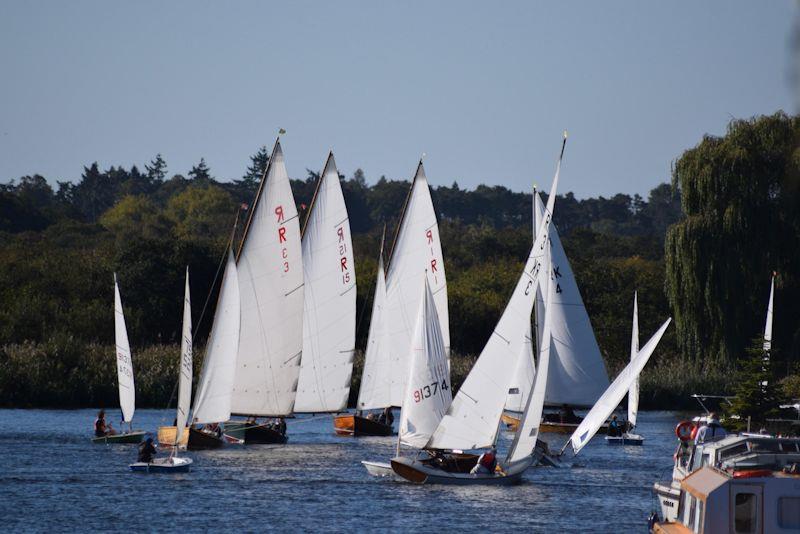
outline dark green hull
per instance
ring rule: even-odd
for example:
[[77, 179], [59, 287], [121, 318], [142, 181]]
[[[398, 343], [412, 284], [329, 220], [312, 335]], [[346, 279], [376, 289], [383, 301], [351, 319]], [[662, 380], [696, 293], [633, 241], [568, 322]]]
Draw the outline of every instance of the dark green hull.
[[96, 437], [92, 438], [92, 443], [103, 444], [137, 444], [141, 443], [147, 433], [143, 431], [131, 431], [133, 432], [122, 433], [114, 435], [109, 435], [101, 437]]

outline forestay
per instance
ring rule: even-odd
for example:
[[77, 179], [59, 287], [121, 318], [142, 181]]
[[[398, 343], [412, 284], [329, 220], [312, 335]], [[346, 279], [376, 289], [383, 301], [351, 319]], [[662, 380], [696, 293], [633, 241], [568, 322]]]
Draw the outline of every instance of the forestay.
[[279, 141], [276, 141], [269, 164], [250, 214], [238, 259], [238, 268], [241, 297], [241, 329], [232, 399], [232, 411], [239, 414], [268, 416], [289, 415], [294, 405], [301, 359], [303, 336], [303, 273], [300, 231], [297, 212]]
[[550, 276], [543, 276], [540, 280], [540, 285], [545, 285], [545, 311], [539, 351], [539, 371], [536, 375], [531, 394], [527, 400], [526, 406], [513, 441], [508, 453], [506, 463], [511, 464], [531, 455], [537, 442], [547, 387], [548, 370], [550, 365], [551, 335], [552, 318], [549, 312], [552, 308], [553, 295], [555, 286], [551, 269], [551, 255], [549, 251], [549, 246], [545, 246], [548, 251], [545, 257], [545, 273], [550, 273]]
[[386, 287], [383, 260], [383, 240], [378, 265], [378, 270], [365, 357], [357, 406], [359, 410], [367, 410], [392, 406], [392, 384], [394, 367], [387, 347], [384, 311], [386, 296]]
[[236, 367], [237, 350], [240, 334], [240, 290], [236, 264], [231, 250], [229, 250], [227, 263], [223, 277], [211, 331], [207, 344], [206, 352], [200, 378], [195, 397], [192, 419], [195, 424], [214, 423], [227, 421], [231, 414], [231, 395]]
[[[553, 351], [547, 385], [546, 404], [552, 406], [567, 404], [574, 406], [592, 406], [608, 385], [609, 381], [602, 356], [570, 265], [555, 226], [551, 226], [549, 232], [551, 243], [554, 281], [555, 285], [552, 306], [552, 335]], [[539, 194], [534, 192], [538, 219], [542, 218], [543, 208]], [[536, 311], [537, 317], [542, 317], [544, 312], [541, 299], [542, 292], [538, 294]], [[541, 331], [542, 320], [538, 326]]]
[[178, 394], [177, 417], [176, 423], [177, 427], [177, 431], [176, 444], [180, 442], [182, 436], [188, 419], [188, 414], [191, 401], [191, 392], [193, 365], [193, 352], [192, 321], [189, 276], [188, 266], [186, 272], [182, 333], [179, 383]]
[[130, 423], [134, 415], [135, 407], [135, 389], [131, 354], [122, 305], [116, 274], [114, 274], [115, 296], [114, 310], [115, 314], [115, 346], [118, 376], [118, 384], [120, 404], [124, 422]]
[[499, 422], [508, 392], [517, 359], [530, 321], [538, 281], [542, 271], [547, 239], [557, 188], [561, 161], [560, 157], [544, 216], [523, 272], [499, 321], [483, 350], [428, 444], [428, 448], [447, 449], [473, 449], [491, 446], [495, 441]]
[[417, 448], [423, 448], [444, 415], [452, 400], [450, 376], [445, 348], [435, 302], [426, 277], [424, 284], [420, 306], [411, 345], [410, 366], [406, 390], [403, 400], [399, 430], [399, 436], [402, 443]]
[[310, 207], [302, 238], [303, 269], [304, 273], [303, 349], [295, 407], [295, 412], [332, 412], [346, 408], [350, 388], [355, 342], [356, 314], [356, 280], [349, 220], [333, 155], [330, 152]]
[[639, 352], [636, 358], [625, 367], [589, 412], [574, 432], [565, 446], [571, 444], [575, 455], [588, 443], [600, 427], [619, 404], [631, 385], [638, 376], [654, 351], [672, 319], [669, 317]]
[[[628, 392], [628, 422], [631, 427], [635, 427], [638, 413], [639, 393], [639, 377], [637, 376], [630, 388]], [[634, 294], [634, 300], [631, 343], [630, 360], [632, 363], [639, 351], [638, 311], [638, 296], [636, 291]]]
[[394, 243], [386, 277], [387, 291], [384, 322], [387, 345], [382, 349], [388, 351], [391, 365], [390, 404], [398, 407], [402, 401], [408, 370], [411, 341], [421, 297], [419, 290], [427, 269], [429, 283], [435, 300], [440, 321], [443, 340], [448, 354], [450, 342], [446, 276], [436, 216], [423, 166], [420, 161], [408, 195]]

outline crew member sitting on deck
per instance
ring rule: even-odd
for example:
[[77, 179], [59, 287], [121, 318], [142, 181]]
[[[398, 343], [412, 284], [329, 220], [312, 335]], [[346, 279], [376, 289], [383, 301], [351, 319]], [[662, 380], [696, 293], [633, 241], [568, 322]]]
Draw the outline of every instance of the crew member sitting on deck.
[[96, 437], [103, 437], [109, 435], [115, 435], [116, 431], [112, 427], [110, 424], [106, 423], [105, 418], [105, 413], [102, 408], [98, 413], [98, 415], [94, 423], [94, 431]]
[[487, 451], [480, 455], [476, 464], [470, 472], [472, 474], [494, 474], [497, 463], [496, 456], [496, 447], [493, 446], [489, 451]]
[[392, 426], [394, 419], [392, 412], [391, 407], [386, 407], [383, 411], [378, 418], [378, 422], [385, 425]]
[[611, 437], [618, 437], [622, 435], [622, 427], [620, 423], [617, 418], [617, 415], [613, 415], [611, 421], [609, 424], [607, 435]]
[[277, 429], [280, 434], [285, 435], [287, 429], [285, 419], [282, 417], [278, 419], [277, 424]]
[[153, 439], [149, 436], [146, 441], [139, 446], [138, 458], [138, 462], [147, 463], [151, 463], [156, 455], [156, 449], [153, 443]]
[[712, 442], [720, 440], [726, 437], [727, 433], [718, 420], [715, 413], [709, 413], [706, 421], [698, 430], [695, 441], [695, 444], [701, 444], [707, 442]]

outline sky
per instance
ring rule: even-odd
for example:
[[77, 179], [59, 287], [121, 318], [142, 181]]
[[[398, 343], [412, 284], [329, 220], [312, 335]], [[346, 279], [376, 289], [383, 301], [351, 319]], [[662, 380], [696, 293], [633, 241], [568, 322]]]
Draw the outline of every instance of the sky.
[[52, 181], [78, 180], [85, 166], [96, 160], [101, 167], [143, 165], [161, 152], [171, 173], [185, 173], [203, 157], [218, 180], [240, 179], [257, 148], [273, 144], [279, 130], [290, 176], [305, 179], [307, 168], [321, 169], [328, 151], [333, 148], [340, 171], [349, 176], [360, 166], [371, 184], [380, 177], [409, 180], [422, 153], [431, 185], [504, 185], [517, 191], [549, 187], [564, 130], [570, 131], [559, 187], [581, 198], [619, 193], [642, 194], [670, 178], [671, 163], [706, 134], [722, 135], [731, 119], [784, 111], [795, 114], [798, 100], [790, 83], [792, 30], [799, 20], [795, 1], [745, 2], [741, 1], [609, 2], [472, 1], [400, 2], [134, 1], [0, 1], [0, 183], [38, 172]]

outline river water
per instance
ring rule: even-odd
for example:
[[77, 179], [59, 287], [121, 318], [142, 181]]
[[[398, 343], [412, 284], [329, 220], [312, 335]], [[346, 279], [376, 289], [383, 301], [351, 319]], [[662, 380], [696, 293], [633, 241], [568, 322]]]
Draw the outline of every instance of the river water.
[[[185, 453], [195, 461], [189, 474], [131, 474], [127, 465], [136, 460], [134, 445], [93, 445], [89, 439], [96, 410], [0, 410], [0, 516], [3, 530], [216, 530], [413, 531], [417, 533], [446, 531], [605, 532], [646, 532], [646, 518], [656, 505], [651, 488], [654, 481], [669, 476], [675, 443], [673, 429], [679, 415], [666, 412], [641, 412], [637, 431], [646, 437], [644, 447], [610, 447], [598, 436], [576, 457], [565, 454], [567, 468], [529, 468], [521, 485], [506, 487], [467, 487], [417, 486], [369, 476], [360, 464], [360, 460], [388, 460], [394, 451], [395, 438], [341, 438], [334, 435], [330, 416], [307, 417], [288, 420], [289, 444], [277, 446], [264, 445]], [[174, 410], [137, 410], [134, 427], [155, 432], [156, 426], [172, 423]], [[542, 435], [554, 448], [560, 448], [568, 436], [549, 434]], [[511, 435], [501, 437], [500, 451], [510, 445]], [[118, 413], [110, 412], [108, 419], [113, 422]]]

